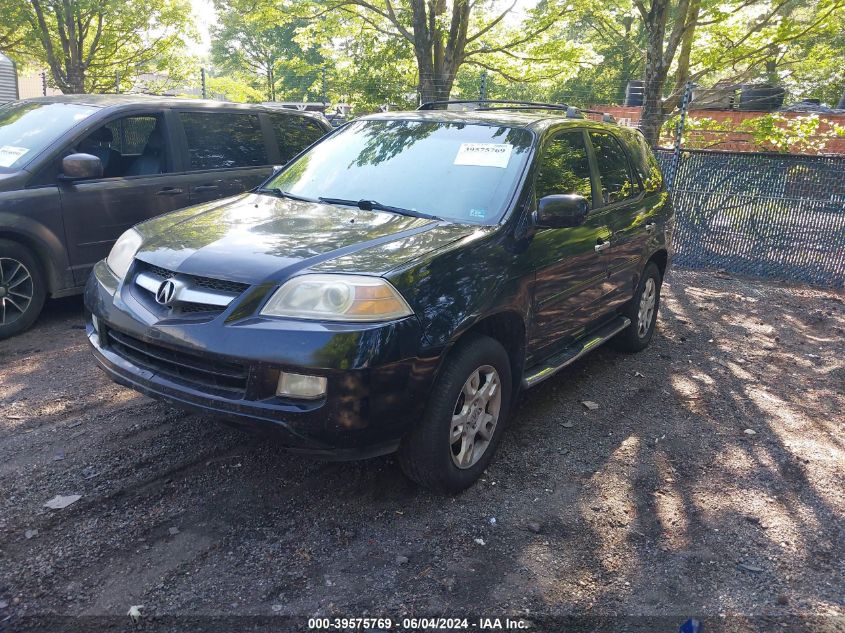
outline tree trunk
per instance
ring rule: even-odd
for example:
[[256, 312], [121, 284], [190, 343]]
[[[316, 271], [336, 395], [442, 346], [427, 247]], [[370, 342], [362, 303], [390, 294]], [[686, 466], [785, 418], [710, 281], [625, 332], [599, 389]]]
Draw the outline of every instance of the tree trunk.
[[419, 72], [418, 88], [421, 102], [440, 101], [449, 99], [457, 70], [463, 61], [467, 40], [467, 32], [471, 7], [469, 0], [454, 0], [451, 9], [450, 23], [447, 32], [442, 26], [444, 16], [449, 8], [445, 0], [412, 0], [412, 23], [413, 45]]
[[267, 88], [268, 100], [272, 102], [276, 101], [275, 82], [274, 70], [272, 66], [272, 61], [268, 63], [267, 70]]
[[449, 99], [455, 78], [435, 71], [431, 76], [424, 76], [421, 72], [418, 87], [421, 103], [436, 101], [444, 101]]
[[[66, 87], [62, 89], [65, 94], [83, 94], [86, 92], [85, 87], [85, 71], [75, 63], [67, 63], [66, 79], [65, 83]], [[55, 75], [53, 79], [57, 79]]]
[[695, 25], [698, 20], [700, 12], [701, 0], [691, 0], [688, 11], [687, 26], [682, 37], [678, 56], [673, 93], [674, 103], [668, 104], [673, 110], [683, 91], [686, 83], [690, 78], [690, 59], [695, 33], [696, 32]]
[[648, 47], [644, 80], [643, 108], [640, 123], [640, 128], [646, 139], [651, 146], [656, 146], [659, 140], [660, 131], [664, 118], [662, 96], [666, 78], [666, 73], [662, 66], [662, 51], [653, 54], [652, 44], [650, 40]]

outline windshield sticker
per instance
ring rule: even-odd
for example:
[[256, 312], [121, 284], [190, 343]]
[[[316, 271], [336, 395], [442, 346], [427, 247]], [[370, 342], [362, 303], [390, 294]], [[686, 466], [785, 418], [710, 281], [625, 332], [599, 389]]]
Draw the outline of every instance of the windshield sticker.
[[9, 167], [17, 161], [22, 156], [26, 154], [29, 150], [28, 148], [6, 145], [1, 147], [0, 148], [0, 167]]
[[486, 211], [487, 210], [483, 209], [474, 208], [469, 211], [470, 218], [484, 220], [486, 217]]
[[483, 166], [488, 167], [507, 168], [513, 149], [513, 144], [479, 143], [462, 143], [454, 161], [454, 165]]

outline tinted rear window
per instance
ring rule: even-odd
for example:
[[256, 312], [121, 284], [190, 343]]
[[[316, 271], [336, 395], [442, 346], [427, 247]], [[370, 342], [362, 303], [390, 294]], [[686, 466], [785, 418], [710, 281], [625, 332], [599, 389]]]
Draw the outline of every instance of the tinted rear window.
[[246, 167], [267, 165], [269, 162], [258, 115], [243, 113], [182, 112], [180, 115], [186, 134], [190, 159], [190, 167], [193, 170]]

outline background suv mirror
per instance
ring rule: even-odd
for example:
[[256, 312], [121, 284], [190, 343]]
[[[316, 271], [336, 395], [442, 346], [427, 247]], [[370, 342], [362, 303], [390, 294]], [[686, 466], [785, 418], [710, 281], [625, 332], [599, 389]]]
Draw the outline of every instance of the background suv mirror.
[[83, 153], [75, 153], [64, 158], [62, 162], [62, 178], [66, 180], [78, 180], [100, 178], [103, 176], [103, 167], [100, 159], [94, 155]]
[[537, 214], [537, 225], [542, 228], [562, 228], [578, 226], [583, 222], [589, 210], [589, 204], [585, 197], [575, 194], [548, 195], [539, 200]]

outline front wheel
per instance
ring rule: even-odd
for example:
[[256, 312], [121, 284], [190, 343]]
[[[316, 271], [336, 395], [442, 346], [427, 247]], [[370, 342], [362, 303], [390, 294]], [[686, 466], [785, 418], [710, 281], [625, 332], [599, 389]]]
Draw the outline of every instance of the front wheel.
[[504, 348], [495, 340], [485, 336], [474, 336], [463, 342], [451, 353], [435, 383], [423, 420], [403, 438], [398, 455], [401, 468], [410, 479], [428, 488], [448, 492], [457, 492], [468, 487], [478, 479], [490, 462], [499, 442], [510, 403], [512, 386], [509, 358]]
[[46, 297], [46, 287], [39, 263], [29, 250], [16, 242], [0, 239], [0, 340], [13, 336], [29, 328], [35, 321], [40, 313]]
[[659, 305], [662, 276], [658, 267], [654, 262], [649, 262], [646, 266], [641, 277], [637, 290], [633, 298], [622, 313], [631, 320], [631, 324], [611, 341], [612, 346], [622, 351], [629, 352], [638, 352], [647, 347], [653, 337]]

